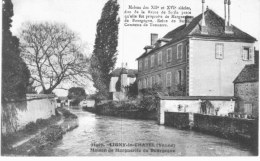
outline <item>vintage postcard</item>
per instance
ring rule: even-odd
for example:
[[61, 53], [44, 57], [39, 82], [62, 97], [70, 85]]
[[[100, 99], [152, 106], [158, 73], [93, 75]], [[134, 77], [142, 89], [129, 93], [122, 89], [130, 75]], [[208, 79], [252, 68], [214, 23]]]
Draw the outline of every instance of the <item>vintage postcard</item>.
[[2, 0], [2, 40], [1, 91], [1, 157], [38, 156], [146, 156], [152, 157], [159, 156], [176, 157], [174, 156], [255, 156], [259, 155], [258, 141], [259, 133], [259, 50], [260, 28], [260, 0], [254, 0], [127, 0]]

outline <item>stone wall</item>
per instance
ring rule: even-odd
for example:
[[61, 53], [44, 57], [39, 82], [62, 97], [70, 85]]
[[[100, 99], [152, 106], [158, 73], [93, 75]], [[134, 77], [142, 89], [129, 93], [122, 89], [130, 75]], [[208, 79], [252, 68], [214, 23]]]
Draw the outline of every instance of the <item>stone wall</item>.
[[189, 123], [190, 123], [189, 117], [189, 113], [185, 112], [165, 112], [165, 125], [175, 127], [181, 129], [185, 129], [190, 127]]
[[258, 120], [254, 120], [235, 118], [217, 116], [213, 116], [200, 114], [194, 114], [194, 129], [197, 130], [220, 136], [227, 138], [231, 138], [236, 140], [238, 141], [242, 141], [246, 142], [250, 144], [254, 147], [259, 147], [257, 146], [258, 140]]
[[[236, 107], [236, 111], [239, 112], [255, 116], [256, 117], [258, 117], [259, 110], [258, 109], [258, 87], [258, 82], [247, 82], [245, 83], [238, 83], [234, 85], [235, 87], [235, 97], [237, 97], [238, 98]], [[251, 104], [252, 106], [252, 110], [249, 111], [244, 108], [245, 103], [246, 104]]]
[[[54, 97], [56, 97], [54, 95], [36, 94], [27, 94], [26, 97], [27, 100], [23, 100], [19, 102], [10, 102], [6, 105], [9, 106], [15, 106], [17, 113], [17, 121], [16, 130], [22, 129], [24, 126], [30, 122], [34, 122], [38, 119], [46, 119], [50, 117], [52, 116], [50, 115], [55, 115], [56, 101]], [[14, 130], [6, 129], [6, 125], [3, 121], [2, 126], [2, 133], [5, 133]], [[22, 108], [21, 107], [21, 106], [26, 106]]]

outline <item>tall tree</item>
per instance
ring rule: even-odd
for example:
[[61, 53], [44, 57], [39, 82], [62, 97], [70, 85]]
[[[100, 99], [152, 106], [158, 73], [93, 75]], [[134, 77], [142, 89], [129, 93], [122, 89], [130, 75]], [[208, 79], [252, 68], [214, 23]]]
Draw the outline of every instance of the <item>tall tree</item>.
[[3, 0], [2, 2], [3, 6], [2, 25], [2, 39], [3, 37], [2, 46], [2, 97], [3, 101], [10, 99], [15, 99], [13, 100], [21, 99], [26, 97], [26, 88], [29, 82], [30, 73], [26, 65], [20, 56], [19, 43], [19, 39], [15, 36], [12, 35], [11, 31], [10, 31], [13, 13], [13, 5], [11, 1], [12, 0]]
[[52, 92], [55, 88], [60, 88], [62, 84], [70, 83], [71, 84], [76, 84], [82, 86], [87, 82], [86, 80], [88, 77], [88, 60], [84, 52], [84, 48], [81, 43], [80, 38], [64, 24], [52, 23], [44, 22], [46, 23], [31, 23], [27, 22], [22, 28], [22, 31], [20, 35], [22, 52], [22, 55], [31, 72], [35, 87], [41, 87], [43, 92], [47, 94]]
[[18, 107], [16, 104], [16, 102], [10, 103], [10, 101], [15, 101], [27, 98], [26, 97], [26, 88], [29, 83], [30, 72], [20, 56], [19, 44], [19, 40], [17, 37], [13, 36], [10, 30], [12, 21], [13, 11], [13, 5], [11, 0], [2, 0], [2, 97], [2, 124], [6, 129], [7, 132], [10, 132], [16, 129], [17, 125], [17, 107], [21, 110], [25, 110], [27, 106], [26, 107], [26, 102], [20, 102]]
[[97, 90], [97, 94], [102, 98], [107, 98], [108, 96], [110, 77], [110, 73], [114, 68], [117, 58], [118, 33], [119, 18], [118, 16], [119, 6], [117, 2], [117, 0], [109, 0], [105, 5], [102, 11], [102, 14], [100, 19], [97, 24], [97, 30], [94, 48], [93, 54], [91, 58], [91, 71], [92, 77], [94, 84], [94, 86]]

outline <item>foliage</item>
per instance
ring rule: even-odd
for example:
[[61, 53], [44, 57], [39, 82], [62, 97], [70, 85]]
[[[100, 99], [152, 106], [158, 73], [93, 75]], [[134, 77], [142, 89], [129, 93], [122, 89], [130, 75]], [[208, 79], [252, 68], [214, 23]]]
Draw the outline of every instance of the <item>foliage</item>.
[[42, 132], [45, 137], [46, 137], [46, 141], [54, 142], [62, 138], [62, 131], [63, 133], [62, 128], [60, 125], [52, 125], [45, 130], [47, 131]]
[[91, 67], [90, 69], [95, 88], [97, 89], [97, 97], [96, 97], [98, 100], [103, 99], [105, 99], [109, 97], [109, 91], [110, 73], [114, 68], [117, 58], [118, 32], [118, 27], [119, 21], [118, 14], [119, 6], [117, 2], [117, 0], [109, 0], [105, 5], [102, 11], [102, 14], [100, 19], [97, 24], [97, 30], [94, 48], [93, 54], [91, 58]]
[[19, 106], [14, 103], [7, 104], [7, 102], [20, 100], [26, 98], [26, 88], [29, 81], [30, 73], [26, 65], [20, 56], [19, 43], [19, 39], [15, 36], [13, 36], [10, 30], [12, 21], [13, 11], [13, 5], [11, 0], [2, 0], [2, 40], [2, 97], [2, 120], [6, 127], [7, 131], [15, 130], [17, 122], [17, 118], [16, 113], [17, 108], [24, 110], [26, 109], [26, 102]]
[[23, 58], [28, 66], [31, 72], [32, 77], [34, 81], [34, 86], [42, 88], [43, 93], [48, 94], [52, 93], [54, 89], [60, 86], [64, 83], [76, 84], [81, 86], [85, 85], [85, 79], [88, 78], [88, 74], [87, 70], [88, 66], [88, 60], [84, 54], [84, 48], [78, 35], [69, 29], [66, 25], [57, 23], [32, 23], [28, 22], [23, 24], [21, 34], [20, 32], [22, 54]]
[[140, 103], [141, 108], [148, 111], [155, 110], [156, 110], [157, 106], [157, 98], [158, 92], [162, 90], [162, 89], [161, 85], [157, 84], [155, 84], [152, 88], [148, 88], [140, 90], [140, 91], [142, 94], [142, 99]]
[[72, 99], [72, 103], [75, 105], [77, 105], [83, 100], [86, 98], [86, 94], [84, 89], [80, 87], [73, 87], [69, 89], [68, 92], [68, 96], [66, 96], [70, 99]]
[[26, 88], [29, 82], [30, 73], [26, 65], [20, 56], [19, 44], [19, 40], [17, 37], [13, 36], [10, 30], [12, 21], [11, 18], [13, 15], [13, 6], [11, 0], [3, 0], [3, 14], [2, 21], [3, 19], [2, 34], [3, 38], [2, 47], [2, 97], [3, 101], [12, 99], [16, 100], [18, 99], [22, 99], [26, 97]]
[[37, 129], [37, 127], [36, 123], [32, 122], [28, 122], [30, 123], [26, 124], [25, 128], [28, 132], [32, 132], [36, 130], [34, 129]]
[[136, 80], [135, 82], [126, 87], [127, 91], [127, 94], [129, 98], [136, 98], [138, 95], [138, 85]]
[[177, 90], [173, 90], [169, 88], [168, 91], [168, 95], [171, 96], [184, 96], [186, 92], [186, 86], [182, 84], [178, 84], [177, 86]]

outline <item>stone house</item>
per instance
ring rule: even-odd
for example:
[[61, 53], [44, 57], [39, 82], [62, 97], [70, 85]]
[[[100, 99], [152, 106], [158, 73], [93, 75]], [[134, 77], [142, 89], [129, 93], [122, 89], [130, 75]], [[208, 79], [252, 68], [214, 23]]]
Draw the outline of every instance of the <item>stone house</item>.
[[249, 65], [246, 65], [236, 78], [233, 83], [234, 83], [234, 95], [237, 99], [236, 106], [236, 111], [239, 112], [244, 113], [248, 115], [253, 115], [254, 117], [258, 117], [258, 95], [259, 85], [258, 75], [259, 69], [257, 64], [253, 64]]
[[[111, 99], [114, 100], [123, 100], [127, 98], [126, 96], [126, 92], [124, 87], [128, 86], [133, 83], [135, 82], [137, 75], [137, 70], [133, 69], [127, 69], [127, 66], [119, 68], [117, 68], [113, 71], [109, 74], [111, 74], [111, 78], [110, 82], [109, 91], [111, 94]], [[120, 80], [121, 89], [119, 91], [116, 87], [116, 84], [119, 83]]]
[[[202, 13], [196, 17], [188, 16], [185, 17], [185, 24], [184, 24], [169, 32], [162, 38], [158, 38], [158, 34], [151, 34], [151, 45], [145, 46], [145, 52], [137, 58], [138, 64], [138, 75], [137, 79], [138, 83], [138, 89], [150, 88], [155, 84], [160, 84], [163, 91], [176, 93], [179, 91], [183, 91], [182, 95], [191, 96], [234, 96], [234, 90], [233, 81], [245, 65], [252, 64], [254, 63], [254, 55], [253, 50], [256, 39], [248, 34], [239, 29], [235, 26], [231, 25], [230, 19], [230, 15], [227, 16], [225, 11], [225, 18], [223, 18], [218, 15], [212, 10], [207, 8], [204, 13], [204, 2], [202, 2]], [[230, 0], [228, 3], [228, 13], [230, 13]], [[226, 11], [227, 4], [225, 0], [224, 7]]]

